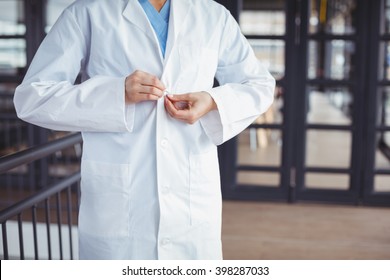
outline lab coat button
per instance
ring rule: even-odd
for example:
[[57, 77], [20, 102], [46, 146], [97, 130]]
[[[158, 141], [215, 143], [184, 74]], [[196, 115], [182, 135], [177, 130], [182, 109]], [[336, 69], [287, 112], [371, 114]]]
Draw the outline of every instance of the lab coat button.
[[162, 238], [161, 244], [162, 246], [166, 246], [167, 245], [171, 243], [169, 242], [171, 242], [169, 238], [164, 238], [163, 240]]
[[167, 147], [168, 143], [168, 140], [164, 139], [161, 141], [161, 145], [163, 148]]

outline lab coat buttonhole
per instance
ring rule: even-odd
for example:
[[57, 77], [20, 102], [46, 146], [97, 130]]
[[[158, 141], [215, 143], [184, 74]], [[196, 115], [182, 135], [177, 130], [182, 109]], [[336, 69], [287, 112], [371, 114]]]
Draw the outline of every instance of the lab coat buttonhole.
[[168, 238], [164, 238], [163, 240], [162, 238], [161, 245], [164, 246], [165, 246], [171, 243], [171, 240]]

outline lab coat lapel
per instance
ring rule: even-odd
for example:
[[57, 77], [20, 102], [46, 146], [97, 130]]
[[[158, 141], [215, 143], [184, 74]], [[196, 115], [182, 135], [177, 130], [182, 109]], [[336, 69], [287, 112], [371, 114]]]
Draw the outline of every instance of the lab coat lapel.
[[149, 37], [154, 41], [156, 41], [156, 36], [155, 38], [154, 32], [150, 23], [142, 7], [139, 3], [138, 0], [129, 0], [123, 12], [123, 16], [133, 24], [135, 25], [139, 28]]
[[[164, 68], [162, 76], [166, 76], [167, 72], [170, 72], [169, 60], [172, 50], [176, 43], [182, 28], [183, 28], [187, 15], [191, 8], [192, 4], [192, 0], [171, 0], [170, 16], [169, 20], [168, 35], [166, 49], [165, 53], [165, 57], [163, 60], [161, 52], [159, 52], [161, 59]], [[139, 28], [152, 40], [156, 43], [157, 48], [159, 48], [158, 40], [150, 23], [142, 7], [137, 0], [129, 0], [123, 12], [123, 16], [133, 24]]]
[[171, 0], [170, 18], [169, 20], [168, 35], [165, 56], [165, 61], [167, 62], [171, 53], [172, 49], [174, 46], [185, 20], [187, 15], [190, 10], [192, 4], [192, 0]]

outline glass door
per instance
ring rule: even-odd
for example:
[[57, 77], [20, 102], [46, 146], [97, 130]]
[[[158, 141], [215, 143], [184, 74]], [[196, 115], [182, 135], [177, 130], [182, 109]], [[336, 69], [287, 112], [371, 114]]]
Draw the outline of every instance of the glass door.
[[369, 124], [368, 122], [367, 143], [368, 148], [366, 156], [367, 160], [365, 164], [365, 178], [364, 201], [371, 204], [390, 205], [390, 0], [377, 0], [372, 2], [370, 33], [371, 34], [370, 45], [370, 62], [368, 66], [370, 81], [369, 87], [370, 97], [368, 100]]
[[265, 65], [276, 79], [275, 101], [271, 108], [240, 135], [220, 148], [223, 192], [225, 198], [258, 200], [316, 201], [355, 204], [390, 204], [390, 106], [390, 58], [390, 0], [365, 1], [361, 0], [323, 0], [267, 1], [244, 0], [236, 2], [240, 8], [237, 13], [239, 24], [261, 62]]
[[295, 109], [300, 118], [297, 124], [297, 149], [300, 154], [296, 154], [297, 182], [296, 199], [301, 200], [338, 201], [356, 203], [361, 185], [361, 157], [362, 131], [361, 105], [363, 101], [362, 82], [364, 78], [360, 69], [363, 65], [363, 46], [358, 36], [362, 31], [357, 18], [362, 11], [362, 7], [357, 0], [308, 0], [301, 2], [301, 25], [300, 46], [302, 53], [301, 64], [297, 66], [301, 75], [296, 78], [300, 81], [296, 91], [296, 97], [301, 101], [296, 104]]
[[287, 12], [295, 7], [291, 1], [245, 1], [239, 2], [242, 9], [237, 14], [237, 19], [242, 31], [252, 46], [256, 55], [261, 62], [271, 73], [277, 81], [275, 93], [275, 101], [270, 109], [255, 121], [252, 125], [237, 137], [224, 145], [220, 150], [223, 192], [225, 198], [242, 199], [278, 199], [287, 200], [289, 195], [291, 154], [289, 146], [291, 142], [287, 139], [292, 136], [288, 130], [288, 119], [286, 115], [289, 111], [288, 105], [291, 95], [288, 77], [288, 71], [292, 70], [289, 66], [287, 49], [293, 49], [294, 40], [290, 33], [289, 27], [295, 20], [294, 14]]

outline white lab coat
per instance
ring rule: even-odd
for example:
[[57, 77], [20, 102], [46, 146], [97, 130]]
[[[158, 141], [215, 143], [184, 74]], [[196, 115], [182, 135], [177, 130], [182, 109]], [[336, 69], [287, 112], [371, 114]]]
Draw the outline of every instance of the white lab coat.
[[[81, 201], [79, 217], [79, 254], [81, 259], [221, 259], [221, 197], [219, 171], [216, 146], [241, 132], [269, 107], [273, 100], [274, 80], [266, 70], [261, 67], [231, 14], [220, 5], [210, 0], [172, 0], [166, 56], [162, 57], [157, 38], [138, 0], [78, 0], [65, 10], [40, 47], [23, 82], [16, 90], [14, 100], [18, 116], [31, 123], [51, 129], [82, 132], [84, 143], [82, 161]], [[209, 91], [220, 110], [210, 112], [192, 126], [169, 117], [164, 107], [163, 100], [126, 105], [124, 98], [124, 79], [136, 69], [157, 75], [171, 93]], [[74, 86], [75, 80], [81, 69], [82, 83]], [[222, 85], [212, 89], [214, 75]]]

